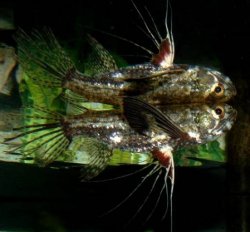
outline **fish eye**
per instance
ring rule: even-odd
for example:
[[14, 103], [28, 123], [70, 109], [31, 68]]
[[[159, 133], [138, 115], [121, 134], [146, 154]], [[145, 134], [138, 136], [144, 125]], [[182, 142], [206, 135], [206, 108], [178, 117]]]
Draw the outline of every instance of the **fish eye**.
[[218, 85], [215, 89], [216, 94], [217, 93], [220, 93], [222, 90], [223, 89], [219, 86]]
[[215, 84], [217, 85], [213, 86], [213, 93], [217, 96], [219, 97], [223, 95], [224, 93], [224, 88], [223, 84], [219, 83], [220, 84]]
[[224, 118], [225, 113], [224, 108], [220, 106], [216, 106], [214, 110], [214, 115], [217, 119], [219, 116], [220, 120], [222, 118]]
[[217, 115], [221, 115], [222, 113], [222, 112], [221, 108], [216, 108], [215, 111]]

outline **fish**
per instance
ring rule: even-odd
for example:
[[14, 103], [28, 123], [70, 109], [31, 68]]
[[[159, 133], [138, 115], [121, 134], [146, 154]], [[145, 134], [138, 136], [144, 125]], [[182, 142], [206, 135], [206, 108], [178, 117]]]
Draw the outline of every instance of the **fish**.
[[[27, 118], [33, 119], [33, 124], [23, 126], [16, 129], [17, 135], [11, 138], [7, 138], [4, 143], [9, 144], [21, 138], [22, 144], [8, 151], [10, 153], [21, 153], [24, 159], [29, 159], [34, 158], [38, 165], [44, 166], [54, 161], [60, 156], [64, 156], [66, 151], [74, 141], [74, 139], [81, 138], [78, 149], [87, 153], [88, 162], [82, 166], [81, 177], [82, 181], [90, 181], [101, 173], [107, 166], [111, 157], [114, 149], [119, 149], [124, 151], [146, 153], [152, 157], [153, 162], [143, 167], [143, 170], [147, 169], [147, 173], [142, 180], [132, 192], [113, 208], [106, 212], [104, 216], [115, 211], [131, 197], [139, 188], [153, 177], [155, 178], [152, 187], [140, 206], [130, 220], [129, 223], [135, 219], [147, 202], [155, 187], [161, 184], [160, 191], [156, 200], [156, 204], [146, 219], [145, 222], [151, 218], [164, 192], [170, 200], [166, 207], [163, 218], [166, 216], [168, 209], [172, 210], [172, 199], [174, 182], [175, 178], [174, 171], [174, 162], [173, 153], [180, 148], [184, 146], [192, 146], [209, 142], [214, 140], [230, 130], [236, 118], [237, 111], [229, 105], [225, 103], [207, 104], [202, 105], [196, 104], [185, 106], [181, 105], [163, 106], [153, 106], [139, 99], [132, 97], [125, 97], [123, 103], [123, 111], [118, 110], [100, 111], [91, 111], [89, 110], [78, 115], [63, 115], [56, 112], [52, 112], [46, 109], [37, 107], [30, 116], [29, 109], [25, 108], [27, 112]], [[170, 180], [171, 188], [168, 188], [168, 179]], [[162, 178], [165, 182], [161, 183]]]
[[236, 89], [230, 78], [218, 71], [211, 68], [196, 65], [180, 64], [174, 64], [175, 48], [173, 34], [168, 28], [167, 17], [167, 10], [165, 23], [166, 35], [164, 39], [160, 34], [153, 20], [153, 27], [157, 31], [157, 35], [154, 35], [146, 21], [134, 3], [133, 3], [144, 24], [146, 30], [158, 49], [158, 53], [154, 53], [143, 47], [133, 42], [133, 44], [142, 48], [150, 54], [151, 60], [147, 63], [137, 64], [119, 68], [111, 54], [95, 39], [91, 35], [86, 36], [95, 54], [89, 58], [90, 62], [86, 62], [90, 67], [94, 71], [90, 74], [78, 70], [74, 63], [66, 53], [51, 30], [45, 29], [40, 32], [36, 30], [29, 34], [25, 33], [23, 30], [19, 30], [16, 36], [18, 51], [19, 62], [31, 79], [41, 86], [49, 88], [60, 88], [69, 90], [83, 97], [83, 101], [97, 102], [114, 105], [121, 105], [123, 96], [132, 96], [144, 100], [153, 105], [168, 104], [196, 103], [215, 102], [226, 102], [236, 95]]
[[[148, 153], [160, 160], [163, 151], [170, 154], [179, 147], [188, 145], [203, 144], [216, 139], [231, 128], [236, 116], [236, 111], [230, 106], [226, 104], [206, 105], [190, 105], [189, 108], [181, 106], [163, 106], [155, 107], [139, 99], [132, 97], [125, 97], [123, 104], [123, 113], [119, 110], [99, 111], [87, 111], [77, 115], [64, 115], [60, 113], [47, 110], [39, 107], [30, 109], [26, 107], [26, 118], [33, 119], [30, 124], [14, 129], [20, 132], [17, 136], [5, 140], [6, 144], [18, 138], [25, 138], [22, 145], [11, 151], [14, 152], [18, 151], [23, 152], [24, 158], [36, 154], [35, 158], [40, 165], [44, 166], [54, 161], [57, 157], [62, 156], [65, 150], [69, 148], [71, 142], [77, 137], [83, 137], [85, 142], [82, 142], [82, 149], [88, 150], [94, 166], [100, 165], [100, 169], [105, 168], [101, 165], [106, 165], [108, 160], [112, 155], [112, 150], [117, 149], [133, 152]], [[93, 176], [98, 174], [97, 169], [96, 172]]]
[[[35, 31], [30, 35], [20, 30], [16, 38], [19, 50], [18, 54], [20, 63], [31, 78], [39, 85], [49, 88], [60, 88], [71, 91], [83, 97], [81, 101], [91, 101], [115, 105], [119, 105], [122, 110], [106, 112], [98, 112], [88, 111], [80, 115], [63, 115], [40, 108], [37, 114], [30, 117], [46, 121], [45, 122], [17, 128], [20, 134], [10, 139], [6, 139], [6, 143], [19, 138], [23, 139], [23, 144], [9, 152], [16, 152], [20, 150], [25, 158], [34, 158], [39, 165], [45, 166], [64, 154], [65, 150], [69, 149], [75, 138], [82, 137], [83, 141], [80, 148], [89, 154], [87, 164], [83, 166], [81, 178], [85, 181], [91, 180], [105, 169], [112, 155], [113, 148], [127, 151], [148, 153], [153, 158], [153, 162], [148, 173], [130, 195], [108, 212], [114, 211], [142, 186], [151, 176], [157, 175], [150, 191], [141, 206], [131, 218], [132, 221], [147, 202], [148, 199], [163, 174], [164, 182], [155, 205], [156, 207], [164, 191], [168, 194], [167, 179], [171, 181], [170, 198], [172, 200], [174, 181], [174, 165], [173, 152], [183, 146], [189, 146], [206, 143], [215, 139], [230, 129], [236, 117], [236, 111], [228, 105], [223, 104], [236, 95], [236, 89], [229, 77], [211, 68], [184, 64], [174, 64], [174, 46], [173, 35], [168, 30], [166, 22], [167, 34], [164, 39], [160, 38], [160, 42], [155, 41], [158, 48], [158, 54], [151, 53], [151, 59], [149, 63], [138, 64], [122, 68], [118, 68], [113, 58], [105, 48], [91, 36], [87, 36], [97, 58], [94, 62], [90, 62], [94, 71], [91, 75], [80, 72], [60, 45], [53, 33], [49, 29], [42, 32]], [[164, 104], [186, 104], [185, 108], [171, 117], [167, 113], [169, 108]], [[211, 103], [215, 105], [211, 107], [198, 108], [187, 113], [186, 108], [190, 108], [190, 103]], [[155, 207], [145, 221], [149, 220], [156, 208]], [[181, 115], [189, 118], [184, 120]], [[40, 114], [45, 114], [44, 118]]]

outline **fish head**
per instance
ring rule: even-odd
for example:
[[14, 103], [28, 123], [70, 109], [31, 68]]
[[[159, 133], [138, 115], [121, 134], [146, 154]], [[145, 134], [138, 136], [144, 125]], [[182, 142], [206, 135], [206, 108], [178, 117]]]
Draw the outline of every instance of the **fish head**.
[[183, 132], [188, 134], [191, 139], [192, 143], [202, 144], [211, 141], [215, 140], [222, 135], [227, 132], [231, 129], [236, 119], [237, 112], [234, 108], [229, 105], [225, 103], [212, 103], [208, 104], [200, 103], [192, 103], [194, 104], [171, 105], [161, 106], [158, 108], [164, 115], [166, 117], [170, 118], [175, 125], [178, 125]]
[[[210, 106], [206, 105], [203, 105], [203, 108], [197, 112], [196, 113], [193, 119], [196, 129], [195, 131], [198, 136], [199, 143], [206, 143], [210, 141], [212, 141], [216, 139], [227, 132], [231, 129], [236, 119], [237, 113], [237, 111], [231, 106], [227, 104], [223, 103], [218, 103], [220, 104], [214, 104]], [[192, 130], [188, 133], [192, 134]]]
[[200, 92], [206, 103], [207, 102], [226, 102], [228, 101], [235, 96], [237, 92], [235, 87], [230, 78], [226, 76], [220, 72], [219, 71], [204, 67], [197, 67], [195, 68], [196, 72], [196, 79], [195, 77], [197, 87], [196, 91]]

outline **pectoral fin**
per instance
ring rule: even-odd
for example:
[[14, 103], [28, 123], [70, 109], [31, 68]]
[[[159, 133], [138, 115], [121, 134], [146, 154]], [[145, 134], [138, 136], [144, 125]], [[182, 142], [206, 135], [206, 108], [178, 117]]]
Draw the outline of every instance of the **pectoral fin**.
[[166, 115], [165, 115], [159, 110], [155, 107], [147, 103], [142, 100], [132, 97], [125, 97], [123, 104], [123, 112], [126, 119], [131, 127], [136, 131], [141, 134], [146, 134], [151, 131], [154, 132], [164, 131], [166, 133], [172, 138], [189, 139], [189, 135], [185, 132], [179, 127]]

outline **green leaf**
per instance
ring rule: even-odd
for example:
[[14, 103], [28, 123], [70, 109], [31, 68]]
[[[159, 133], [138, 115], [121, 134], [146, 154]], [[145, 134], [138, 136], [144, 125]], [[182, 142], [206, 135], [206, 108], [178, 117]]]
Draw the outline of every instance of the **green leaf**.
[[189, 159], [188, 158], [188, 157], [192, 157], [197, 158], [208, 160], [220, 162], [224, 162], [226, 161], [225, 150], [221, 148], [220, 144], [218, 140], [216, 140], [205, 144], [194, 146], [190, 148], [181, 148], [177, 150], [174, 154], [175, 164], [178, 166], [200, 166], [201, 162], [195, 160]]

